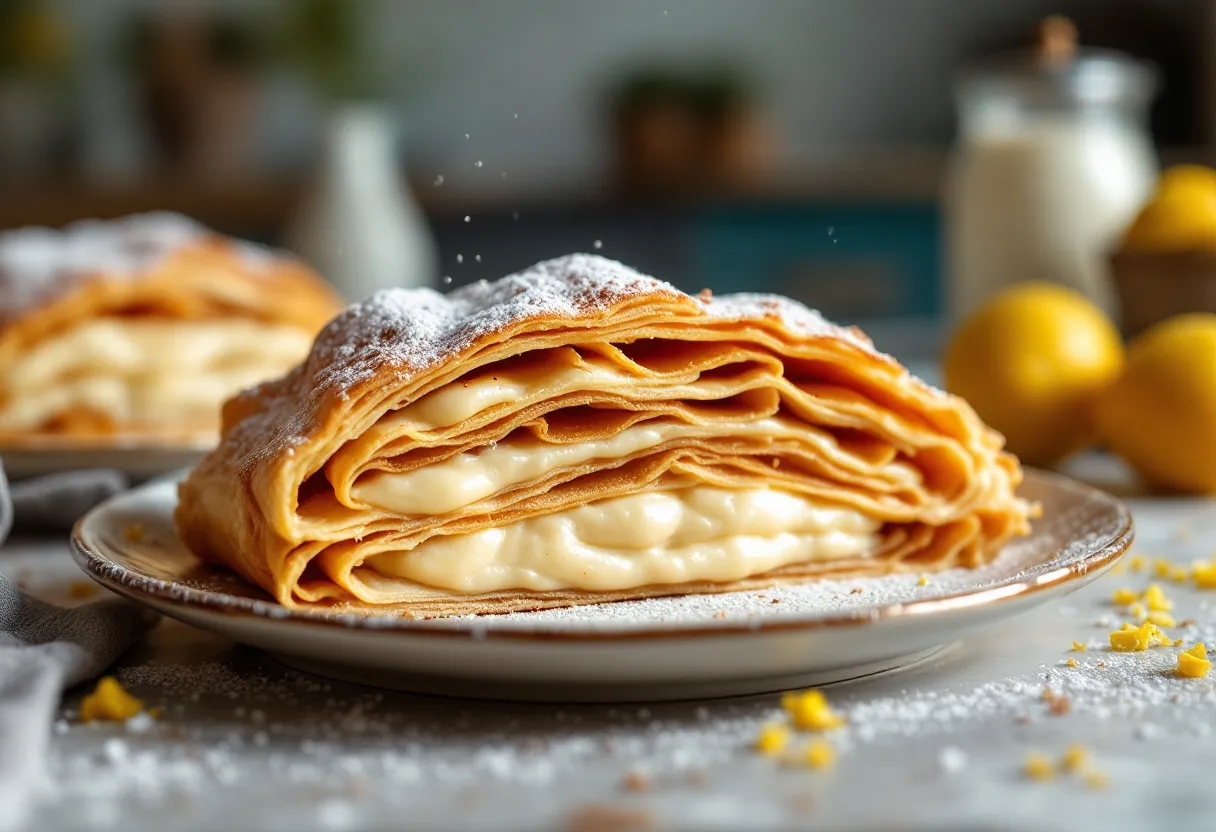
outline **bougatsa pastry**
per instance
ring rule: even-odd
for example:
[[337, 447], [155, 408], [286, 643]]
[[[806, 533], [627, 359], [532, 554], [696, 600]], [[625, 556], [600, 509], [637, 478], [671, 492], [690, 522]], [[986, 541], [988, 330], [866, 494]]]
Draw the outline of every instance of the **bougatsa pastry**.
[[337, 297], [314, 272], [289, 257], [217, 234], [178, 214], [146, 214], [110, 221], [81, 221], [62, 230], [26, 228], [0, 234], [0, 441], [9, 444], [48, 434], [90, 439], [123, 435], [183, 438], [217, 432], [222, 401], [245, 387], [282, 374], [306, 356], [315, 333], [341, 308]]
[[524, 610], [662, 595], [755, 588], [821, 576], [932, 570], [985, 563], [1011, 536], [1026, 533], [1032, 506], [1014, 496], [1021, 468], [968, 405], [917, 380], [856, 330], [839, 328], [794, 301], [770, 295], [692, 296], [599, 256], [573, 255], [441, 295], [430, 290], [385, 290], [343, 312], [320, 333], [307, 360], [285, 377], [245, 392], [225, 404], [222, 442], [181, 485], [176, 521], [185, 543], [205, 561], [227, 565], [289, 606], [338, 605], [419, 617]]

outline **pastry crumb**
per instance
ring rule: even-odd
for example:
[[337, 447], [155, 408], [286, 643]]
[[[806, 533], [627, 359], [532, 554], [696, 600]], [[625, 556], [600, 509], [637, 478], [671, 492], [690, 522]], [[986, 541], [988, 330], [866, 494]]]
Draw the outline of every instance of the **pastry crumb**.
[[91, 597], [96, 594], [97, 590], [96, 585], [88, 581], [74, 581], [69, 585], [68, 592], [69, 597], [76, 599], [83, 599]]
[[622, 782], [622, 786], [625, 790], [635, 792], [640, 792], [649, 790], [651, 784], [649, 779], [644, 773], [636, 771], [631, 771], [626, 774]]
[[146, 536], [146, 531], [143, 523], [135, 522], [126, 526], [124, 530], [124, 538], [130, 542], [142, 542]]
[[649, 832], [658, 828], [654, 815], [646, 810], [620, 808], [602, 804], [589, 804], [576, 810], [568, 817], [566, 828], [569, 832]]

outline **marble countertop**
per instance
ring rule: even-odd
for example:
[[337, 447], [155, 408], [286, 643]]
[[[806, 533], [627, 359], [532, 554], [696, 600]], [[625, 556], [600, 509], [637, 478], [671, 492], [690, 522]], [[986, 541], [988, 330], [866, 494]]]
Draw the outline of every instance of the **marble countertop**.
[[[1216, 714], [1216, 679], [1183, 680], [1171, 675], [1178, 647], [1121, 655], [1104, 647], [1122, 617], [1110, 600], [1115, 586], [1147, 586], [1152, 571], [1105, 576], [1078, 593], [980, 633], [960, 633], [961, 643], [924, 665], [829, 688], [829, 697], [850, 721], [830, 738], [840, 757], [829, 771], [782, 765], [751, 750], [758, 728], [781, 713], [776, 695], [647, 706], [538, 706], [416, 696], [331, 682], [287, 669], [265, 655], [173, 621], [163, 621], [115, 670], [122, 683], [164, 715], [150, 725], [79, 725], [71, 719], [81, 692], [71, 692], [55, 728], [51, 777], [29, 830], [402, 829], [555, 830], [866, 828], [922, 830], [1204, 827], [1216, 813], [1216, 796], [1208, 785]], [[1132, 497], [1140, 552], [1185, 564], [1216, 550], [1216, 514], [1212, 501]], [[81, 578], [60, 540], [17, 540], [0, 551], [0, 567], [42, 598], [64, 601]], [[1041, 752], [1057, 760], [1071, 743], [1083, 744], [1108, 785], [1098, 790], [1076, 774], [1033, 782], [1021, 772], [1028, 753]], [[1195, 622], [1175, 631], [1187, 641], [1216, 639], [1216, 594], [1166, 581], [1177, 619]], [[1084, 477], [1118, 489], [1128, 487], [1114, 463], [1094, 457], [1082, 463]], [[1054, 708], [1043, 697], [1044, 686], [1068, 703]], [[1070, 652], [1073, 640], [1091, 644], [1086, 652]]]

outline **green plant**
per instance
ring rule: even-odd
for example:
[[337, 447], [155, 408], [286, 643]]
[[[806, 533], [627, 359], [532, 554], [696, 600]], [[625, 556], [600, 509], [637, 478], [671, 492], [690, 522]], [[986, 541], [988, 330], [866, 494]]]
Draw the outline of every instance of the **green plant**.
[[287, 60], [302, 67], [326, 94], [335, 98], [373, 97], [383, 93], [381, 80], [369, 64], [368, 56], [360, 46], [362, 16], [372, 7], [368, 0], [293, 0], [286, 4], [287, 13], [282, 40], [282, 53]]
[[66, 30], [43, 0], [0, 0], [0, 74], [11, 75], [55, 76], [66, 67], [68, 54]]

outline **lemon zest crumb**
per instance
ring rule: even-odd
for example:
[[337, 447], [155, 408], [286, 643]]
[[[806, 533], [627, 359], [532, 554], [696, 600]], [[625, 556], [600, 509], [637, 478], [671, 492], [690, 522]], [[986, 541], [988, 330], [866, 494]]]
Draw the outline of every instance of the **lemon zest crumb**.
[[1176, 626], [1175, 620], [1168, 612], [1150, 612], [1147, 617], [1147, 621], [1158, 627], [1172, 627]]
[[836, 759], [836, 753], [832, 746], [822, 740], [815, 740], [808, 745], [804, 752], [804, 759], [807, 765], [816, 769], [823, 769], [832, 767]]
[[846, 719], [832, 709], [822, 691], [814, 689], [801, 692], [785, 694], [782, 698], [782, 705], [796, 728], [802, 731], [824, 731], [837, 728], [845, 724]]
[[762, 727], [755, 741], [755, 750], [767, 756], [771, 756], [781, 753], [788, 745], [790, 733], [787, 727], [778, 723], [770, 723]]
[[1076, 660], [1070, 657], [1066, 662], [1067, 666], [1074, 668], [1078, 666]]
[[143, 703], [126, 691], [114, 677], [108, 676], [101, 678], [93, 692], [85, 696], [81, 703], [80, 718], [83, 722], [102, 721], [125, 721], [144, 710]]
[[1170, 579], [1176, 582], [1181, 583], [1186, 582], [1189, 577], [1189, 572], [1186, 566], [1175, 566], [1170, 573]]
[[1149, 585], [1144, 592], [1143, 599], [1149, 610], [1156, 612], [1170, 612], [1173, 608], [1173, 602], [1168, 599], [1160, 585], [1154, 583]]
[[1216, 589], [1216, 564], [1205, 561], [1200, 561], [1193, 564], [1191, 575], [1197, 587], [1201, 589]]
[[1072, 644], [1072, 650], [1076, 652], [1085, 652], [1087, 649], [1087, 645], [1084, 643], [1073, 641]]
[[1172, 566], [1171, 562], [1161, 556], [1154, 559], [1153, 566], [1154, 572], [1158, 578], [1166, 578], [1171, 574]]
[[1133, 652], [1145, 650], [1152, 646], [1166, 646], [1173, 643], [1156, 625], [1146, 621], [1138, 628], [1125, 623], [1122, 629], [1111, 633], [1110, 638], [1111, 648], [1118, 652]]
[[924, 586], [928, 584], [930, 579], [925, 575], [921, 575], [917, 581], [917, 586]]
[[1083, 781], [1088, 788], [1099, 791], [1104, 790], [1109, 786], [1109, 776], [1104, 772], [1093, 770], [1083, 773]]
[[1179, 653], [1176, 675], [1187, 678], [1201, 678], [1206, 677], [1212, 666], [1211, 661], [1207, 659], [1206, 646], [1201, 642], [1190, 649]]
[[1147, 566], [1147, 560], [1143, 555], [1135, 554], [1129, 557], [1129, 566], [1132, 571], [1141, 571]]
[[1088, 752], [1086, 748], [1079, 744], [1074, 744], [1067, 747], [1061, 761], [1060, 766], [1063, 771], [1070, 772], [1079, 771], [1088, 759]]
[[1129, 608], [1129, 613], [1138, 620], [1143, 621], [1147, 616], [1148, 612], [1146, 609], [1144, 604], [1138, 602], [1132, 604]]
[[1023, 767], [1024, 774], [1030, 779], [1040, 781], [1051, 780], [1055, 775], [1055, 769], [1051, 761], [1046, 755], [1039, 752], [1033, 752], [1028, 754]]
[[1124, 606], [1132, 604], [1139, 600], [1140, 595], [1135, 590], [1125, 587], [1116, 589], [1113, 594], [1112, 600], [1115, 605]]

